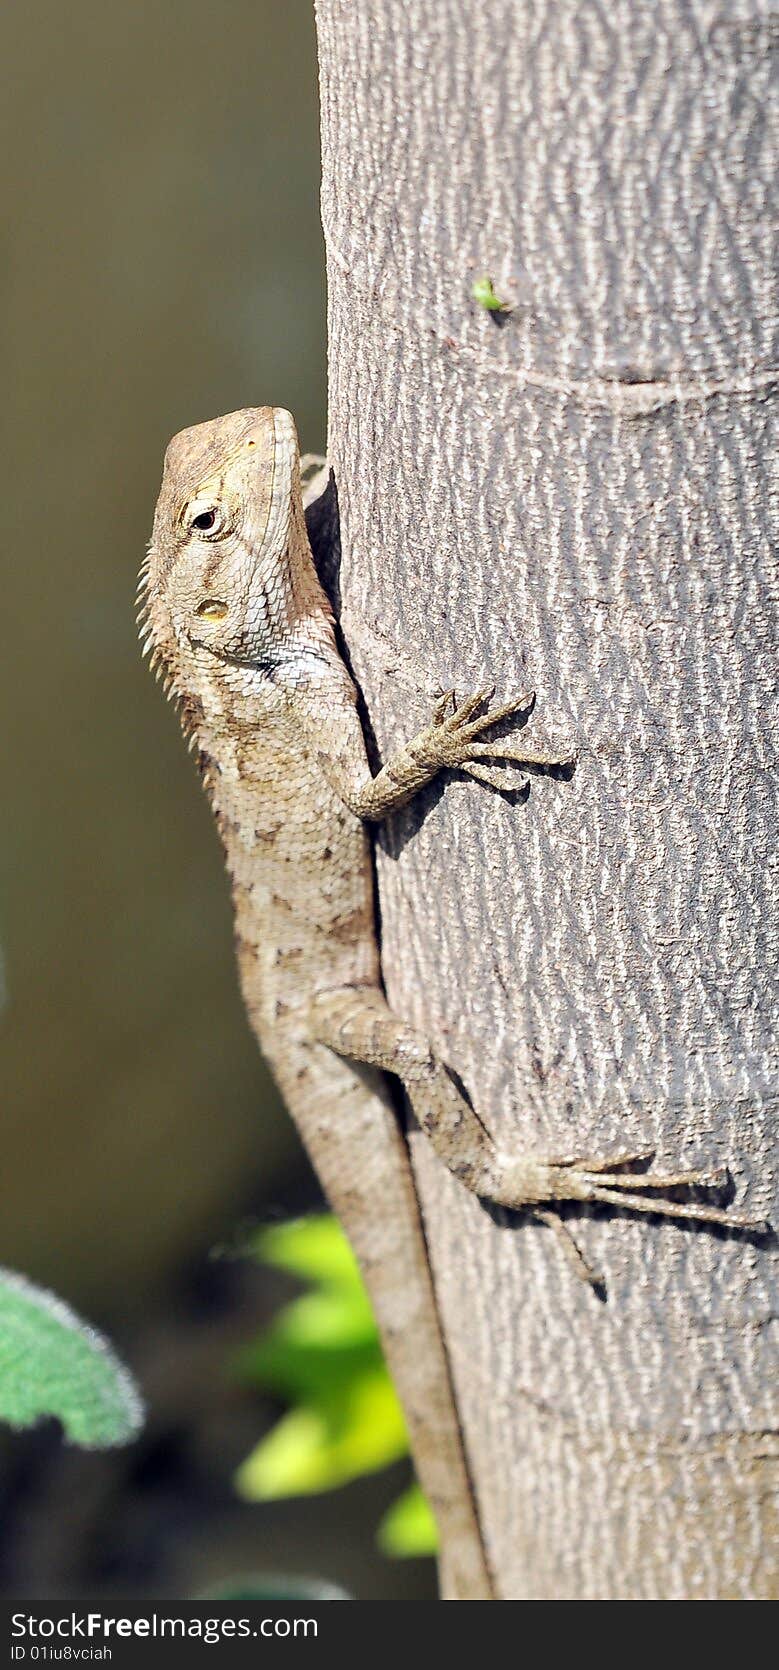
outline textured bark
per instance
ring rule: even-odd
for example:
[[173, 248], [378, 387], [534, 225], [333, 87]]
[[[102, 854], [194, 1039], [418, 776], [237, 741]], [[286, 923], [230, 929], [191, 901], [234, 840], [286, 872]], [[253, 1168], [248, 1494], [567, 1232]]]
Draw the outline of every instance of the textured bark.
[[[435, 787], [378, 839], [383, 962], [390, 1001], [455, 1065], [500, 1144], [569, 1154], [655, 1147], [658, 1164], [729, 1165], [743, 1207], [777, 1218], [771, 1188], [776, 1082], [775, 692], [776, 576], [769, 547], [767, 486], [773, 352], [768, 187], [778, 171], [768, 102], [771, 13], [757, 0], [615, 0], [610, 6], [529, 0], [319, 0], [325, 230], [329, 271], [330, 441], [341, 519], [341, 624], [382, 757], [424, 721], [436, 688], [537, 689], [536, 737], [573, 737], [582, 754], [572, 782], [534, 779], [527, 803], [513, 804], [460, 778]], [[608, 1281], [605, 1305], [568, 1269], [548, 1229], [485, 1207], [452, 1180], [417, 1134], [412, 1149], [479, 1509], [503, 1597], [754, 1598], [776, 1593], [776, 1458], [776, 1252], [747, 1239], [584, 1209], [569, 1219], [586, 1255]], [[514, 310], [501, 326], [469, 300], [472, 281], [485, 270]]]

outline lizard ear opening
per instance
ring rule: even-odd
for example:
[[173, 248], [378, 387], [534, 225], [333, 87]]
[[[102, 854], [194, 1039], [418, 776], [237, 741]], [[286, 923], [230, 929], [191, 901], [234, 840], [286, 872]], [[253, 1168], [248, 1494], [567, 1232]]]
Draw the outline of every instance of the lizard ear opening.
[[197, 606], [196, 613], [199, 618], [217, 622], [222, 620], [228, 615], [228, 603], [215, 599], [206, 599]]

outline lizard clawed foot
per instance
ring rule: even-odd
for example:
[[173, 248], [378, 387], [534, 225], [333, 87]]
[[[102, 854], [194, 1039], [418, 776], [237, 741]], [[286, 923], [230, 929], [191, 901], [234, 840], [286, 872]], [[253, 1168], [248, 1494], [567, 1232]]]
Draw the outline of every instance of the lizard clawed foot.
[[575, 1202], [600, 1203], [642, 1214], [713, 1224], [764, 1235], [770, 1228], [765, 1219], [755, 1219], [691, 1200], [683, 1203], [656, 1198], [648, 1192], [684, 1188], [717, 1188], [729, 1180], [726, 1167], [710, 1171], [684, 1171], [660, 1174], [627, 1172], [617, 1169], [647, 1162], [653, 1155], [645, 1153], [616, 1155], [610, 1160], [510, 1160], [503, 1155], [498, 1164], [497, 1188], [490, 1190], [490, 1197], [506, 1207], [528, 1208], [534, 1216], [564, 1238], [566, 1255], [584, 1277], [598, 1288], [603, 1282], [590, 1269], [561, 1219], [547, 1207], [552, 1202]]
[[535, 692], [525, 692], [511, 701], [480, 714], [478, 710], [488, 704], [494, 694], [494, 688], [481, 690], [467, 697], [458, 705], [453, 691], [443, 692], [436, 702], [431, 726], [425, 736], [425, 744], [431, 747], [440, 765], [461, 769], [476, 780], [498, 789], [524, 787], [527, 779], [507, 781], [501, 772], [490, 768], [488, 763], [493, 760], [521, 766], [565, 766], [575, 763], [575, 750], [569, 749], [550, 750], [512, 745], [510, 741], [485, 741], [482, 734], [501, 721], [523, 712], [528, 719], [535, 705]]

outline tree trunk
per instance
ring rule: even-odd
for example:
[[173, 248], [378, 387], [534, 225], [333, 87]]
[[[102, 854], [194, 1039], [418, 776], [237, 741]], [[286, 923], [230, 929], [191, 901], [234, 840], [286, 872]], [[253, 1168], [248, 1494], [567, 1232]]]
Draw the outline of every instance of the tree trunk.
[[[770, 869], [775, 836], [775, 572], [770, 561], [766, 486], [773, 301], [767, 189], [777, 170], [766, 109], [770, 18], [759, 0], [613, 0], [609, 7], [566, 0], [319, 0], [325, 229], [329, 272], [330, 442], [341, 520], [340, 622], [382, 758], [423, 724], [437, 689], [537, 690], [528, 738], [573, 740], [581, 753], [572, 781], [534, 776], [528, 800], [510, 801], [457, 775], [436, 785], [377, 840], [383, 964], [390, 1001], [456, 1068], [500, 1145], [567, 1155], [655, 1149], [657, 1168], [729, 1166], [739, 1207], [770, 1216], [776, 1069], [772, 1035], [778, 919]], [[474, 1485], [500, 1595], [507, 1598], [762, 1598], [777, 1592], [769, 1474], [776, 1457], [773, 1250], [751, 1237], [574, 1208], [567, 1222], [608, 1288], [605, 1304], [571, 1270], [548, 1228], [484, 1206], [449, 1176], [417, 1132], [412, 1149]], [[469, 294], [483, 272], [513, 311], [491, 316]]]

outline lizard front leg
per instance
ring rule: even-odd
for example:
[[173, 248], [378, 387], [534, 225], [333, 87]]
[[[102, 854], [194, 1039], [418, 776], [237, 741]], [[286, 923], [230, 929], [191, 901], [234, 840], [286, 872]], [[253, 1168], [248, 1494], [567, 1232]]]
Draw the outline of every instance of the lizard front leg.
[[366, 821], [380, 821], [406, 803], [444, 768], [456, 768], [495, 788], [517, 786], [502, 782], [500, 774], [491, 769], [488, 762], [501, 761], [521, 766], [544, 767], [573, 765], [576, 754], [570, 747], [548, 750], [504, 740], [485, 742], [484, 733], [503, 720], [532, 712], [536, 698], [531, 691], [491, 710], [478, 713], [491, 699], [492, 691], [484, 690], [472, 694], [457, 706], [452, 690], [443, 694], [436, 703], [430, 723], [398, 750], [374, 778], [368, 773], [361, 746], [355, 751], [352, 737], [345, 733], [343, 753], [321, 759], [324, 770], [348, 808]]
[[[525, 1207], [553, 1230], [580, 1273], [599, 1285], [600, 1279], [588, 1269], [558, 1214], [549, 1207], [566, 1202], [594, 1202], [639, 1213], [762, 1232], [766, 1223], [703, 1204], [657, 1199], [656, 1193], [678, 1188], [710, 1188], [723, 1181], [723, 1173], [690, 1171], [638, 1176], [621, 1170], [649, 1157], [645, 1154], [570, 1160], [507, 1154], [498, 1150], [472, 1107], [458, 1091], [445, 1065], [436, 1058], [426, 1040], [392, 1016], [380, 993], [354, 990], [318, 998], [321, 1041], [344, 1055], [369, 1062], [399, 1076], [409, 1095], [417, 1118], [441, 1158], [465, 1185], [484, 1198], [511, 1208]], [[342, 729], [340, 747], [334, 755], [320, 757], [324, 771], [346, 805], [364, 820], [380, 820], [409, 800], [444, 767], [458, 768], [494, 788], [501, 780], [484, 762], [495, 760], [542, 766], [573, 764], [572, 750], [544, 751], [506, 741], [484, 742], [484, 732], [500, 721], [532, 709], [534, 696], [526, 694], [482, 714], [492, 692], [480, 691], [452, 709], [453, 692], [440, 696], [429, 725], [397, 752], [374, 778], [368, 770], [361, 727], [354, 707]]]
[[419, 1122], [435, 1150], [455, 1176], [477, 1195], [509, 1208], [525, 1208], [565, 1239], [565, 1248], [579, 1273], [598, 1286], [601, 1279], [590, 1270], [558, 1217], [548, 1207], [565, 1202], [595, 1202], [635, 1212], [754, 1231], [766, 1228], [763, 1223], [694, 1201], [682, 1203], [656, 1198], [655, 1193], [683, 1187], [713, 1187], [722, 1181], [722, 1174], [693, 1171], [634, 1176], [619, 1169], [650, 1157], [644, 1154], [621, 1154], [608, 1161], [547, 1159], [527, 1154], [511, 1154], [499, 1149], [439, 1058], [424, 1037], [393, 1014], [380, 991], [372, 988], [349, 988], [319, 994], [312, 1002], [309, 1020], [312, 1036], [339, 1055], [388, 1071], [401, 1079]]

